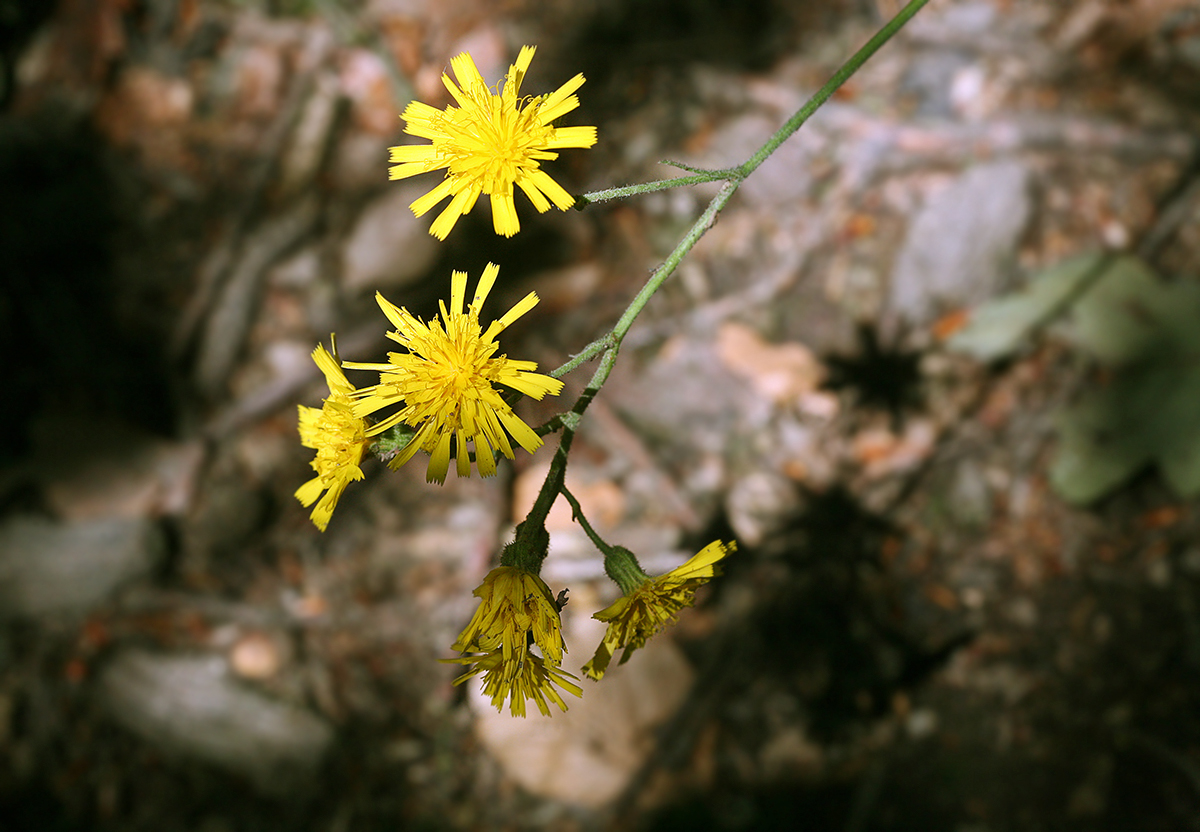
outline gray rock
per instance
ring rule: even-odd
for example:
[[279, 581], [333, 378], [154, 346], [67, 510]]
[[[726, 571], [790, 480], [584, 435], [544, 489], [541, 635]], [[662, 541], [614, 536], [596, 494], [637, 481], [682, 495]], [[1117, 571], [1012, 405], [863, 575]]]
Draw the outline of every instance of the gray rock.
[[118, 722], [169, 755], [199, 759], [247, 778], [257, 789], [270, 794], [284, 794], [313, 777], [334, 736], [330, 725], [309, 711], [265, 696], [242, 685], [229, 671], [223, 658], [204, 656], [172, 656], [131, 649], [119, 654], [102, 670], [98, 685], [99, 697], [110, 714]]
[[731, 436], [744, 416], [738, 407], [765, 407], [760, 397], [753, 395], [747, 384], [724, 367], [711, 344], [699, 340], [681, 339], [670, 343], [631, 383], [625, 378], [613, 386], [612, 398], [616, 407], [635, 423], [650, 443], [664, 448], [664, 454], [725, 453]]
[[103, 601], [119, 587], [149, 572], [164, 554], [165, 540], [157, 524], [143, 518], [114, 518], [61, 523], [35, 516], [16, 516], [7, 519], [0, 528], [0, 618], [29, 618], [52, 614], [84, 614]]
[[428, 233], [428, 227], [445, 205], [438, 206], [422, 218], [414, 217], [409, 204], [432, 187], [422, 179], [420, 183], [404, 182], [392, 183], [382, 196], [364, 210], [346, 242], [343, 257], [343, 282], [351, 291], [372, 291], [409, 285], [420, 279], [438, 256], [438, 241]]
[[954, 184], [932, 197], [912, 222], [891, 276], [889, 311], [911, 324], [923, 328], [944, 312], [979, 303], [1011, 287], [1018, 243], [1030, 219], [1033, 206], [1030, 190], [1031, 170], [1023, 163], [1012, 159], [978, 165], [965, 172]]

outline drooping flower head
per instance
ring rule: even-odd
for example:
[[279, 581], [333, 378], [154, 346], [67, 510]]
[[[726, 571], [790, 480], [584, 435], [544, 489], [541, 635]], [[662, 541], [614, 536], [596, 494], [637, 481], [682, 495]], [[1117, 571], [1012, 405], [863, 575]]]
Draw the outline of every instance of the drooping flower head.
[[522, 190], [541, 214], [553, 204], [563, 211], [574, 205], [574, 198], [541, 168], [541, 162], [556, 159], [560, 148], [589, 148], [597, 142], [595, 126], [553, 127], [552, 122], [580, 106], [575, 92], [586, 80], [579, 73], [551, 94], [521, 100], [519, 90], [536, 49], [525, 45], [496, 95], [490, 91], [469, 54], [463, 52], [450, 61], [458, 85], [443, 72], [442, 81], [457, 104], [440, 111], [421, 102], [411, 102], [402, 114], [408, 134], [431, 140], [431, 144], [390, 147], [390, 179], [400, 179], [445, 168], [445, 180], [410, 205], [418, 218], [448, 196], [453, 198], [431, 226], [430, 233], [443, 241], [461, 216], [470, 211], [481, 194], [490, 195], [495, 233], [511, 238], [520, 228], [514, 200], [514, 186]]
[[[483, 673], [483, 691], [499, 711], [508, 698], [513, 715], [525, 717], [526, 700], [533, 699], [542, 713], [550, 716], [548, 702], [554, 702], [564, 712], [567, 708], [555, 686], [580, 697], [583, 691], [572, 681], [577, 678], [559, 668], [566, 650], [562, 635], [559, 606], [545, 582], [538, 575], [516, 566], [501, 566], [492, 570], [473, 593], [481, 600], [471, 620], [452, 646], [453, 650], [477, 655], [466, 655], [444, 661], [475, 666], [454, 681], [458, 684]], [[542, 655], [530, 651], [535, 645]]]
[[[695, 589], [720, 573], [719, 561], [735, 550], [737, 544], [714, 541], [682, 565], [668, 573], [654, 578], [642, 574], [641, 582], [607, 608], [593, 615], [595, 619], [608, 623], [606, 632], [592, 659], [582, 668], [584, 675], [598, 681], [604, 674], [616, 649], [625, 648], [619, 663], [624, 664], [636, 650], [644, 646], [647, 640], [676, 619], [680, 610], [693, 604]], [[631, 561], [633, 557], [624, 550], [618, 550]], [[634, 561], [631, 568], [641, 573]], [[611, 556], [606, 559], [606, 567], [610, 566]]]
[[531, 644], [536, 644], [548, 662], [556, 666], [561, 664], [565, 646], [562, 634], [559, 608], [549, 588], [540, 576], [516, 566], [500, 566], [490, 571], [473, 594], [481, 600], [471, 620], [452, 646], [455, 651], [497, 652], [505, 664], [514, 669], [526, 654]]
[[311, 355], [325, 377], [331, 392], [320, 409], [299, 405], [299, 431], [302, 444], [317, 451], [311, 466], [318, 474], [295, 491], [296, 498], [306, 507], [316, 503], [311, 515], [312, 522], [322, 531], [326, 529], [338, 500], [349, 482], [363, 479], [360, 463], [370, 444], [367, 421], [353, 412], [355, 390], [342, 371], [335, 356], [320, 344]]
[[407, 351], [388, 354], [388, 364], [344, 363], [346, 367], [380, 371], [380, 384], [359, 390], [352, 413], [361, 418], [393, 405], [401, 408], [372, 427], [369, 435], [376, 435], [402, 422], [416, 431], [411, 441], [388, 464], [398, 469], [420, 449], [431, 453], [426, 479], [443, 483], [453, 452], [458, 476], [470, 476], [470, 453], [467, 443], [472, 443], [480, 475], [489, 477], [496, 473], [495, 452], [515, 458], [508, 436], [530, 453], [542, 446], [542, 439], [513, 412], [494, 385], [501, 384], [537, 399], [562, 391], [562, 382], [536, 372], [537, 362], [512, 360], [503, 355], [497, 356], [497, 335], [539, 302], [533, 291], [485, 330], [479, 320], [481, 308], [498, 275], [498, 265], [487, 264], [470, 305], [464, 308], [467, 273], [453, 272], [450, 307], [441, 302], [441, 318], [425, 323], [376, 294], [377, 302], [396, 330], [387, 334]]
[[582, 697], [582, 690], [576, 683], [578, 678], [534, 654], [528, 654], [518, 666], [514, 667], [505, 662], [499, 650], [479, 656], [465, 656], [444, 660], [450, 663], [470, 664], [475, 666], [453, 681], [456, 686], [479, 674], [483, 673], [483, 693], [491, 699], [491, 704], [500, 712], [506, 699], [510, 699], [510, 713], [515, 716], [526, 717], [526, 700], [533, 699], [542, 715], [553, 716], [548, 704], [553, 701], [564, 713], [568, 708], [555, 686], [577, 697]]

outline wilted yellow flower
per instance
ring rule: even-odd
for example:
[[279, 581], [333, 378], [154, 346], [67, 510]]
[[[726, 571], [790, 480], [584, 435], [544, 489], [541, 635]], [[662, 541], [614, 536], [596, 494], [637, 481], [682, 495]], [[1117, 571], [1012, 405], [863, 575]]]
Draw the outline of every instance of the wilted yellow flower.
[[364, 478], [359, 465], [370, 444], [367, 435], [368, 426], [365, 419], [353, 413], [354, 390], [339, 366], [336, 358], [320, 344], [312, 354], [315, 362], [325, 376], [330, 392], [321, 409], [299, 406], [299, 431], [302, 444], [317, 451], [311, 465], [318, 475], [297, 489], [294, 496], [306, 507], [318, 502], [311, 514], [312, 521], [322, 532], [326, 529], [338, 500], [349, 482]]
[[516, 665], [507, 663], [499, 650], [479, 656], [465, 656], [442, 661], [451, 663], [474, 664], [472, 668], [454, 681], [456, 685], [483, 673], [483, 693], [491, 699], [491, 703], [500, 712], [506, 699], [510, 699], [510, 712], [515, 716], [526, 717], [526, 700], [533, 699], [542, 715], [552, 716], [548, 703], [553, 702], [565, 713], [567, 706], [555, 686], [578, 697], [582, 697], [582, 690], [575, 682], [577, 678], [535, 654], [529, 653]]
[[484, 331], [479, 320], [481, 308], [498, 275], [498, 266], [488, 263], [469, 307], [464, 308], [467, 274], [453, 271], [450, 307], [441, 303], [441, 321], [434, 319], [427, 324], [376, 294], [378, 304], [396, 329], [387, 336], [407, 349], [405, 353], [388, 353], [389, 364], [345, 363], [346, 367], [380, 371], [380, 384], [359, 390], [353, 414], [361, 418], [394, 404], [402, 408], [373, 426], [368, 434], [376, 435], [401, 422], [416, 430], [412, 439], [388, 464], [394, 469], [406, 463], [419, 448], [431, 453], [426, 479], [443, 483], [453, 452], [458, 476], [470, 476], [470, 453], [466, 443], [472, 443], [480, 475], [489, 477], [496, 473], [495, 450], [512, 460], [514, 456], [508, 435], [530, 453], [541, 447], [542, 439], [512, 411], [493, 384], [501, 384], [537, 399], [562, 391], [562, 382], [536, 372], [537, 362], [510, 360], [504, 355], [496, 356], [498, 334], [537, 304], [538, 296], [533, 291]]
[[[548, 702], [555, 702], [563, 712], [568, 709], [554, 686], [580, 697], [582, 690], [572, 682], [577, 678], [559, 669], [565, 650], [558, 605], [549, 588], [539, 576], [516, 566], [501, 566], [491, 570], [474, 593], [481, 601], [471, 620], [452, 646], [453, 650], [480, 654], [444, 660], [451, 663], [468, 664], [475, 666], [455, 681], [457, 685], [476, 675], [483, 673], [483, 691], [500, 711], [505, 700], [510, 698], [512, 715], [525, 717], [527, 699], [534, 699], [541, 713], [550, 716]], [[529, 649], [535, 645], [541, 652], [540, 656]]]
[[432, 141], [427, 145], [403, 145], [390, 148], [390, 179], [400, 179], [445, 168], [445, 178], [437, 187], [410, 205], [418, 218], [448, 196], [453, 198], [431, 226], [430, 233], [443, 241], [460, 217], [471, 210], [480, 194], [490, 194], [495, 233], [511, 238], [520, 228], [514, 200], [514, 185], [524, 192], [539, 212], [547, 211], [552, 203], [563, 211], [574, 205], [574, 198], [541, 168], [539, 163], [557, 158], [556, 148], [589, 148], [597, 142], [595, 126], [553, 127], [552, 122], [580, 105], [574, 93], [586, 80], [579, 73], [552, 94], [521, 100], [519, 90], [536, 48], [524, 46], [496, 96], [488, 88], [469, 54], [463, 53], [450, 60], [458, 85], [443, 72], [442, 81], [457, 103], [441, 111], [418, 101], [411, 102], [402, 114], [409, 134]]
[[505, 664], [513, 668], [527, 656], [530, 644], [536, 644], [548, 662], [556, 666], [561, 664], [565, 649], [558, 606], [548, 586], [538, 575], [515, 566], [500, 566], [490, 571], [473, 594], [481, 600], [471, 620], [452, 646], [455, 651], [496, 653]]
[[681, 609], [693, 605], [695, 589], [721, 572], [718, 562], [736, 549], [736, 544], [714, 541], [682, 565], [668, 573], [654, 578], [647, 577], [629, 594], [624, 595], [604, 610], [592, 616], [609, 624], [606, 633], [591, 660], [582, 668], [583, 674], [597, 681], [603, 676], [616, 650], [625, 647], [620, 663], [625, 663], [634, 651], [644, 646], [647, 640], [668, 624], [673, 623]]

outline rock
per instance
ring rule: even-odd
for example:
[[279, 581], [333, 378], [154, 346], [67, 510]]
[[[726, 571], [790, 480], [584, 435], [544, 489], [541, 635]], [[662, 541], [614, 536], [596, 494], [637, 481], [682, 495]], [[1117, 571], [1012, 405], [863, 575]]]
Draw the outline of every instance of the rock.
[[1025, 164], [1012, 159], [978, 165], [963, 173], [957, 181], [931, 198], [911, 224], [891, 276], [889, 311], [913, 325], [923, 328], [944, 312], [978, 304], [1010, 288], [1017, 246], [1031, 216], [1033, 206], [1030, 190], [1031, 172]]
[[35, 516], [16, 516], [7, 519], [0, 528], [0, 618], [28, 618], [54, 614], [84, 614], [103, 601], [118, 588], [147, 573], [159, 562], [165, 551], [165, 539], [157, 524], [143, 518], [114, 518], [61, 523]]
[[393, 86], [387, 64], [375, 51], [363, 48], [351, 48], [344, 51], [341, 57], [339, 77], [342, 94], [350, 101], [350, 114], [354, 126], [367, 132], [390, 137], [395, 133], [401, 122], [397, 115], [405, 108], [405, 102], [399, 101], [393, 93]]
[[337, 80], [328, 73], [316, 75], [311, 94], [302, 109], [279, 161], [279, 186], [281, 198], [292, 200], [312, 186], [328, 153], [328, 149], [335, 127], [340, 96], [340, 86]]
[[262, 485], [255, 480], [244, 464], [230, 454], [217, 457], [205, 473], [197, 490], [197, 499], [181, 526], [181, 546], [184, 556], [183, 572], [194, 574], [203, 571], [208, 558], [238, 552], [247, 539], [261, 528], [267, 507]]
[[[819, 169], [818, 160], [822, 152], [829, 150], [829, 138], [820, 130], [818, 117], [804, 132], [804, 140], [785, 141], [743, 185], [739, 197], [752, 204], [765, 208], [791, 208], [811, 195], [816, 179], [813, 172]], [[779, 126], [776, 115], [751, 112], [732, 119], [717, 131], [708, 144], [713, 150], [695, 157], [699, 166], [720, 167], [749, 158]]]
[[786, 777], [792, 779], [816, 780], [824, 771], [826, 763], [825, 750], [805, 733], [802, 727], [790, 726], [779, 731], [764, 743], [760, 753], [760, 764], [763, 772], [774, 779]]
[[321, 252], [317, 246], [308, 246], [281, 261], [270, 269], [269, 280], [272, 286], [293, 290], [309, 288], [317, 284], [321, 276]]
[[660, 352], [633, 381], [615, 385], [611, 397], [616, 408], [623, 412], [664, 456], [678, 454], [694, 458], [701, 452], [724, 453], [741, 421], [762, 424], [771, 410], [768, 402], [751, 393], [750, 385], [725, 367], [712, 343], [677, 335], [664, 345]]
[[760, 396], [777, 404], [799, 403], [801, 398], [813, 393], [818, 389], [824, 376], [824, 368], [814, 354], [803, 344], [796, 342], [777, 344], [768, 343], [751, 328], [737, 322], [727, 322], [718, 329], [715, 349], [721, 362], [734, 374], [748, 381]]
[[113, 659], [101, 673], [98, 685], [100, 699], [115, 720], [171, 756], [196, 758], [245, 777], [260, 791], [281, 796], [313, 777], [334, 736], [329, 724], [303, 708], [280, 702], [242, 686], [229, 671], [223, 658], [207, 656], [169, 656], [130, 648]]
[[[679, 708], [691, 686], [694, 673], [667, 633], [660, 633], [621, 667], [615, 659], [603, 679], [597, 683], [582, 679], [583, 699], [563, 695], [569, 709], [565, 714], [552, 705], [553, 718], [546, 718], [530, 703], [531, 714], [525, 719], [511, 716], [507, 708], [498, 713], [478, 690], [478, 680], [472, 680], [471, 706], [477, 711], [476, 733], [510, 779], [533, 794], [580, 806], [601, 807], [621, 795], [656, 743], [655, 728]], [[569, 649], [563, 668], [577, 676], [604, 634], [605, 625], [587, 617], [604, 605], [589, 586], [574, 587], [570, 605], [576, 612], [563, 615]]]
[[265, 633], [256, 631], [243, 634], [230, 648], [228, 656], [230, 667], [234, 673], [245, 678], [258, 680], [269, 679], [277, 675], [282, 668], [287, 658], [288, 648], [286, 643], [282, 638]]
[[773, 533], [781, 530], [789, 518], [799, 511], [799, 501], [796, 490], [783, 476], [767, 471], [754, 471], [737, 479], [730, 488], [725, 501], [726, 510], [730, 524], [735, 532], [738, 540], [750, 546], [757, 546]]
[[[398, 142], [389, 138], [371, 133], [355, 131], [344, 131], [335, 141], [329, 165], [329, 176], [331, 188], [347, 192], [374, 190], [387, 180], [388, 148]], [[401, 123], [397, 117], [397, 126]]]
[[345, 245], [343, 257], [343, 281], [351, 291], [372, 291], [409, 285], [420, 279], [438, 256], [438, 242], [428, 232], [430, 217], [416, 218], [408, 205], [432, 187], [427, 181], [416, 183], [392, 183], [381, 197], [367, 207], [359, 218]]
[[982, 465], [974, 460], [964, 460], [954, 471], [946, 493], [946, 506], [957, 525], [964, 528], [985, 529], [993, 516], [992, 495]]
[[[184, 514], [192, 502], [197, 478], [204, 459], [204, 448], [200, 441], [179, 442], [162, 439], [124, 424], [97, 420], [86, 423], [69, 420], [47, 420], [36, 435], [36, 476], [50, 511], [57, 517], [70, 521], [120, 517], [134, 519], [151, 516]], [[75, 446], [76, 437], [88, 437], [81, 448]]]

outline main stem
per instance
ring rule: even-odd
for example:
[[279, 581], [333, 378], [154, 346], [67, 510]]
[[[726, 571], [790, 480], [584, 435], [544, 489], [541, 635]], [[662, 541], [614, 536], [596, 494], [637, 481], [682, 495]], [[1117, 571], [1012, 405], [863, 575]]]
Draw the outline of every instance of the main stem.
[[564, 485], [568, 453], [582, 415], [610, 375], [623, 339], [650, 299], [704, 234], [715, 224], [717, 216], [733, 196], [744, 179], [757, 169], [782, 143], [799, 129], [850, 77], [909, 21], [930, 0], [913, 0], [837, 70], [823, 86], [743, 164], [727, 170], [699, 172], [695, 175], [583, 194], [576, 203], [577, 209], [591, 203], [708, 181], [724, 181], [723, 185], [706, 209], [634, 298], [608, 334], [593, 342], [569, 361], [549, 374], [560, 377], [596, 355], [601, 355], [601, 360], [588, 385], [570, 412], [558, 418], [563, 429], [560, 443], [534, 505], [523, 524], [526, 529], [543, 528], [550, 509]]

